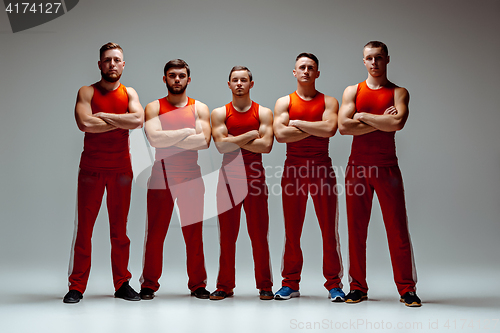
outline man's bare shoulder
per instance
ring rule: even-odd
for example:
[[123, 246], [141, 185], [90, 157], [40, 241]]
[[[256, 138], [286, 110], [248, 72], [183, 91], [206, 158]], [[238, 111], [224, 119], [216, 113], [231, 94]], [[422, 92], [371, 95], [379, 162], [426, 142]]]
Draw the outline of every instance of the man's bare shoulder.
[[159, 101], [160, 100], [155, 100], [151, 102], [146, 105], [146, 108], [151, 109], [159, 109], [160, 104]]
[[334, 97], [324, 94], [325, 103], [330, 104], [334, 103], [332, 104], [338, 103], [338, 100]]
[[210, 111], [207, 105], [204, 103], [198, 100], [195, 100], [195, 109], [199, 116], [203, 116], [207, 117], [210, 115]]
[[280, 111], [282, 112], [287, 110], [290, 103], [290, 96], [288, 95], [281, 97], [277, 100], [275, 107], [275, 111]]
[[272, 114], [272, 110], [270, 108], [260, 105], [259, 106], [259, 113], [267, 113], [271, 112]]
[[78, 91], [78, 92], [77, 96], [79, 100], [86, 101], [90, 101], [92, 98], [94, 93], [94, 89], [93, 86], [82, 86]]
[[131, 87], [125, 87], [127, 91], [128, 94], [131, 95], [138, 95], [135, 89]]
[[199, 108], [204, 108], [208, 109], [208, 106], [204, 103], [198, 100], [195, 100], [195, 104], [196, 108], [201, 107]]
[[91, 85], [87, 86], [83, 86], [79, 89], [78, 93], [81, 94], [86, 94], [93, 93], [94, 89], [95, 88]]
[[359, 84], [353, 84], [355, 85], [351, 85], [345, 88], [344, 93], [345, 94], [355, 94], [357, 90]]
[[211, 114], [213, 118], [215, 116], [217, 117], [221, 117], [222, 115], [225, 119], [226, 111], [226, 107], [224, 106], [220, 106], [222, 107], [218, 107], [214, 109], [213, 110]]
[[395, 86], [395, 93], [403, 95], [405, 95], [409, 94], [408, 90], [406, 88], [398, 86]]
[[277, 104], [278, 102], [285, 103], [289, 103], [290, 99], [290, 95], [286, 95], [281, 97], [277, 100]]
[[224, 113], [226, 109], [226, 105], [224, 105], [213, 109], [212, 113], [213, 112], [220, 112], [224, 111]]
[[273, 113], [271, 109], [263, 106], [261, 105], [259, 105], [259, 111], [258, 109], [259, 115], [259, 117], [271, 117], [272, 120], [273, 114]]

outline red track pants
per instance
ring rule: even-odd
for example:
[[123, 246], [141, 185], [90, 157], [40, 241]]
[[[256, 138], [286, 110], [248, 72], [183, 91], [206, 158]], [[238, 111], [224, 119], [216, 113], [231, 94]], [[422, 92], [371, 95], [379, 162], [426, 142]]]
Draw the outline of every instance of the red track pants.
[[183, 236], [186, 246], [188, 282], [188, 288], [193, 291], [200, 287], [205, 287], [207, 278], [204, 259], [202, 233], [202, 229], [204, 194], [204, 186], [199, 167], [196, 172], [182, 172], [174, 173], [164, 168], [161, 162], [155, 162], [149, 182], [147, 196], [147, 224], [143, 270], [141, 278], [141, 288], [149, 288], [157, 291], [161, 285], [157, 282], [162, 274], [164, 241], [167, 233], [176, 199], [179, 210]]
[[349, 266], [350, 288], [367, 292], [368, 288], [366, 280], [366, 241], [374, 191], [377, 193], [386, 230], [394, 277], [398, 292], [402, 295], [410, 291], [415, 291], [416, 280], [416, 272], [414, 264], [412, 249], [408, 228], [402, 177], [398, 166], [386, 167], [348, 166], [346, 174], [346, 195], [349, 243]]
[[115, 291], [125, 282], [130, 280], [132, 274], [128, 271], [129, 251], [130, 243], [127, 233], [127, 219], [129, 210], [133, 175], [131, 170], [127, 172], [93, 172], [85, 170], [80, 170], [78, 178], [77, 203], [77, 217], [75, 228], [75, 234], [71, 254], [69, 270], [69, 289], [77, 290], [84, 294], [90, 273], [92, 246], [91, 240], [94, 226], [101, 204], [104, 191], [107, 190], [107, 205], [110, 229], [112, 274]]
[[264, 290], [272, 290], [272, 278], [268, 239], [269, 216], [268, 211], [268, 190], [265, 181], [265, 174], [261, 164], [254, 164], [250, 171], [247, 167], [247, 174], [248, 180], [242, 177], [235, 179], [226, 174], [224, 167], [220, 170], [217, 193], [217, 199], [219, 226], [220, 250], [219, 270], [217, 282], [217, 290], [222, 290], [228, 293], [235, 287], [235, 261], [236, 241], [239, 233], [241, 209], [243, 205], [246, 215], [247, 227], [252, 246], [255, 271], [256, 288]]
[[341, 279], [343, 273], [342, 262], [340, 254], [340, 244], [338, 238], [338, 223], [336, 178], [330, 159], [321, 161], [292, 159], [288, 158], [285, 163], [284, 173], [281, 182], [285, 229], [285, 245], [282, 269], [282, 286], [287, 286], [295, 290], [299, 290], [303, 260], [300, 242], [306, 210], [307, 201], [309, 193], [313, 201], [323, 240], [323, 274], [326, 279], [325, 286], [327, 290], [338, 287], [342, 287]]

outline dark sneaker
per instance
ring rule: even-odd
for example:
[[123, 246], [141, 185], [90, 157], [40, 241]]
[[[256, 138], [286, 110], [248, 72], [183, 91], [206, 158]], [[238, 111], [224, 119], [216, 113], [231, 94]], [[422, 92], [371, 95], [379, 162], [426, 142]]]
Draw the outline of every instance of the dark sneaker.
[[400, 302], [404, 302], [406, 306], [411, 307], [419, 307], [422, 305], [421, 302], [420, 298], [417, 296], [415, 292], [408, 292], [401, 296], [400, 301]]
[[351, 290], [347, 296], [345, 298], [345, 302], [348, 303], [358, 303], [362, 301], [367, 299], [367, 293], [364, 293], [359, 290]]
[[272, 291], [268, 290], [260, 290], [259, 292], [259, 296], [261, 300], [270, 300], [274, 299], [274, 295]]
[[142, 300], [152, 300], [155, 296], [154, 290], [153, 290], [150, 288], [141, 288], [139, 295]]
[[206, 299], [210, 298], [210, 292], [203, 287], [199, 287], [194, 291], [191, 292], [191, 296], [195, 296], [197, 298], [202, 299]]
[[275, 297], [276, 300], [287, 300], [294, 297], [298, 297], [300, 296], [300, 292], [298, 290], [294, 290], [287, 286], [285, 286], [281, 288], [276, 292]]
[[83, 294], [80, 292], [76, 290], [71, 290], [64, 296], [63, 301], [65, 303], [70, 303], [68, 304], [77, 303], [83, 298]]
[[139, 294], [130, 286], [128, 281], [127, 281], [122, 284], [122, 285], [114, 294], [115, 297], [130, 301], [137, 301], [141, 300], [141, 298]]
[[217, 290], [210, 294], [210, 299], [213, 300], [221, 300], [234, 295], [234, 292], [232, 291], [228, 293], [222, 290]]
[[333, 288], [329, 290], [328, 298], [331, 299], [332, 302], [344, 302], [345, 299], [345, 295], [341, 288]]

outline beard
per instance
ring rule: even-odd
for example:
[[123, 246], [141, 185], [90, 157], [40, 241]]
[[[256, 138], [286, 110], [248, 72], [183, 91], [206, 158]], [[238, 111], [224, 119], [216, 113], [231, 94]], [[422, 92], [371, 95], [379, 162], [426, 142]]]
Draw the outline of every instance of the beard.
[[101, 70], [101, 75], [102, 79], [108, 82], [113, 83], [117, 82], [121, 77], [121, 74], [114, 73], [110, 75], [107, 74], [102, 71]]
[[179, 95], [184, 93], [187, 87], [187, 84], [181, 87], [175, 87], [171, 86], [167, 83], [166, 82], [166, 86], [169, 93], [175, 95]]

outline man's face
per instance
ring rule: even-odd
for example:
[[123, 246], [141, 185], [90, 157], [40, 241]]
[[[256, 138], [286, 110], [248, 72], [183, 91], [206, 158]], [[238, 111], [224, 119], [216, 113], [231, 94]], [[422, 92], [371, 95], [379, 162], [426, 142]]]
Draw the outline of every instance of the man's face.
[[230, 82], [229, 80], [228, 85], [234, 95], [239, 96], [243, 96], [249, 93], [250, 90], [253, 86], [255, 82], [251, 81], [248, 73], [245, 69], [240, 71], [234, 71], [231, 75]]
[[178, 95], [179, 94], [183, 94], [191, 80], [188, 76], [186, 68], [170, 68], [167, 72], [163, 79], [164, 83], [166, 83], [167, 88], [170, 94]]
[[366, 47], [363, 51], [363, 61], [366, 68], [370, 75], [376, 77], [386, 74], [386, 69], [390, 59], [388, 55], [386, 55], [382, 48], [372, 48]]
[[302, 57], [297, 60], [295, 65], [295, 69], [293, 71], [294, 76], [296, 77], [299, 82], [305, 82], [303, 83], [314, 82], [318, 78], [320, 73], [318, 69], [317, 65], [315, 61], [311, 59], [306, 57]]
[[112, 83], [117, 82], [120, 78], [122, 74], [125, 64], [123, 57], [123, 53], [118, 49], [111, 49], [104, 52], [99, 62], [98, 61], [98, 66], [101, 72], [102, 79], [108, 82]]

